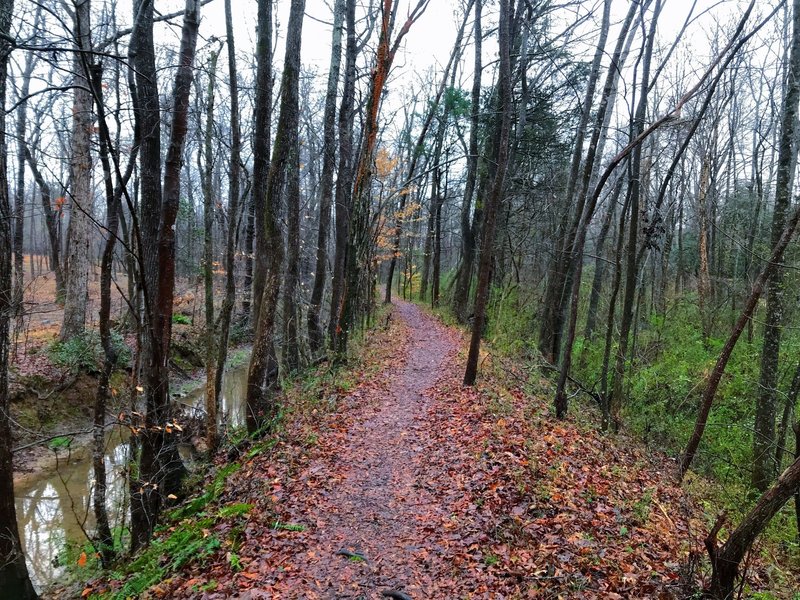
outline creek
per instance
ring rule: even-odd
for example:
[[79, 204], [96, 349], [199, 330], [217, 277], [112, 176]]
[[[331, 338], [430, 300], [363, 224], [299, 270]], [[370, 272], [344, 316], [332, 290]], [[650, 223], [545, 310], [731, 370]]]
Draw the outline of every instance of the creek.
[[[65, 570], [61, 560], [66, 543], [82, 543], [94, 530], [94, 514], [90, 503], [93, 479], [91, 447], [86, 446], [73, 449], [61, 449], [54, 453], [54, 459], [50, 467], [25, 477], [15, 487], [15, 497], [18, 525], [29, 571], [35, 587], [39, 590], [61, 577]], [[121, 427], [113, 427], [108, 434], [105, 460], [107, 476], [107, 504], [112, 527], [129, 523], [126, 480], [125, 467], [129, 457], [128, 430]], [[225, 373], [221, 398], [220, 417], [227, 426], [238, 427], [244, 425], [247, 364], [231, 369]], [[197, 390], [175, 400], [190, 411], [203, 409], [206, 389], [201, 385]], [[187, 462], [191, 461], [191, 452], [183, 447], [182, 455]]]

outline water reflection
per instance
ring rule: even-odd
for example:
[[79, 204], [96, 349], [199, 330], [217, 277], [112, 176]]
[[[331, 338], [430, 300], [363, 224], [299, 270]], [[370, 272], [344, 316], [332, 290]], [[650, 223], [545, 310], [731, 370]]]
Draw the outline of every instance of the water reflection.
[[[52, 470], [27, 478], [15, 487], [17, 517], [24, 551], [28, 560], [28, 567], [35, 586], [39, 589], [61, 576], [65, 568], [58, 566], [60, 554], [66, 541], [83, 542], [94, 529], [94, 517], [91, 502], [93, 472], [90, 448], [82, 448], [74, 451], [59, 449], [57, 463]], [[127, 494], [124, 471], [128, 458], [127, 429], [115, 428], [108, 435], [105, 462], [108, 481], [107, 504], [112, 527], [126, 526], [128, 517]], [[221, 423], [236, 427], [244, 425], [245, 419], [244, 401], [246, 385], [247, 367], [240, 367], [225, 373], [221, 398]], [[182, 399], [181, 403], [200, 410], [205, 402], [202, 388]]]

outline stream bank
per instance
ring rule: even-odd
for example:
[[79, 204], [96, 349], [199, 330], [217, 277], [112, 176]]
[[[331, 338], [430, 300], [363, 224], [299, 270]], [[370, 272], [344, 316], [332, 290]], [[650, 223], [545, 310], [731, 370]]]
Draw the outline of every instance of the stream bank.
[[[94, 527], [90, 498], [93, 473], [91, 451], [91, 414], [89, 408], [96, 391], [96, 378], [84, 373], [77, 376], [75, 382], [60, 392], [60, 399], [51, 403], [58, 407], [59, 413], [73, 415], [58, 429], [68, 434], [34, 446], [29, 438], [36, 440], [50, 436], [28, 428], [21, 430], [14, 446], [22, 449], [15, 453], [15, 497], [19, 529], [31, 576], [35, 586], [41, 590], [64, 575], [64, 550], [68, 543], [82, 544]], [[116, 423], [113, 416], [126, 408], [129, 400], [120, 394], [114, 397], [110, 406], [105, 463], [108, 479], [107, 504], [113, 526], [123, 526], [128, 520], [127, 489], [125, 482], [125, 471], [129, 456], [128, 429]], [[231, 349], [231, 362], [235, 365], [225, 373], [221, 397], [220, 420], [223, 425], [237, 427], [244, 422], [243, 400], [247, 373], [246, 359], [250, 348]], [[201, 417], [205, 390], [202, 372], [195, 370], [191, 379], [175, 377], [173, 399], [187, 418]], [[187, 462], [192, 462], [194, 452], [186, 443], [183, 454]], [[31, 409], [25, 398], [16, 403], [16, 409]]]

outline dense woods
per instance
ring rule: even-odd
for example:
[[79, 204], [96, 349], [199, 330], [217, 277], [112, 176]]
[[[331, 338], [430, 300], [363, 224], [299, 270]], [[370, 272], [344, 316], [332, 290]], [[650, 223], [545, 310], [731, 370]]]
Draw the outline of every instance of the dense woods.
[[[51, 582], [29, 577], [14, 488], [15, 471], [32, 470], [27, 452], [33, 446], [53, 449], [83, 435], [91, 456], [90, 502], [78, 545], [104, 572], [147, 548], [176, 506], [194, 503], [187, 449], [221, 471], [243, 457], [257, 440], [276, 439], [292, 413], [287, 401], [298, 380], [356, 365], [354, 345], [393, 319], [382, 305], [409, 300], [469, 332], [469, 347], [458, 358], [463, 394], [492, 380], [483, 371], [512, 363], [548, 402], [548, 428], [587, 420], [602, 439], [671, 460], [660, 478], [702, 497], [706, 521], [684, 541], [706, 547], [673, 558], [687, 574], [684, 588], [716, 598], [781, 597], [800, 580], [800, 338], [797, 174], [800, 101], [800, 0], [693, 2], [598, 0], [374, 0], [236, 0], [58, 0], [0, 0], [0, 348], [0, 598], [36, 598]], [[237, 351], [247, 355], [241, 420], [236, 421], [224, 389]], [[123, 435], [123, 503], [110, 491], [109, 435]], [[195, 378], [203, 387], [200, 405], [181, 403], [183, 382]], [[761, 560], [772, 563], [789, 585], [751, 576]], [[88, 390], [57, 406], [77, 384]], [[63, 416], [70, 402], [79, 418]]]

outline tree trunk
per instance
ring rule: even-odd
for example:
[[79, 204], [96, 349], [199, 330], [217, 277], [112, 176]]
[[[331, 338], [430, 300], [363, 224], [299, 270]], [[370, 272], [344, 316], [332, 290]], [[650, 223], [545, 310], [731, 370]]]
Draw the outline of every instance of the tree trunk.
[[273, 83], [272, 62], [272, 0], [259, 0], [257, 4], [258, 8], [258, 15], [256, 57], [257, 65], [254, 105], [253, 162], [253, 185], [252, 192], [253, 214], [254, 248], [248, 248], [258, 259], [254, 261], [252, 269], [252, 313], [251, 322], [256, 330], [261, 312], [261, 305], [267, 273], [267, 258], [270, 249], [267, 229], [270, 225], [266, 221], [268, 208], [266, 207], [268, 178], [270, 171], [270, 137], [272, 110], [272, 87]]
[[602, 189], [618, 166], [642, 143], [665, 124], [671, 121], [687, 102], [696, 95], [713, 72], [720, 66], [719, 73], [723, 72], [740, 50], [768, 21], [770, 17], [764, 19], [746, 35], [740, 37], [754, 7], [755, 0], [752, 0], [739, 21], [733, 36], [726, 46], [722, 49], [709, 67], [694, 85], [678, 99], [673, 110], [656, 119], [624, 148], [612, 158], [599, 179], [586, 205], [575, 243], [574, 273], [571, 279], [571, 293], [567, 335], [564, 346], [564, 356], [561, 363], [555, 401], [556, 413], [559, 418], [565, 418], [568, 406], [566, 387], [572, 360], [572, 348], [575, 338], [583, 262], [582, 257], [587, 231]]
[[345, 17], [347, 29], [343, 91], [338, 120], [339, 158], [335, 191], [335, 248], [332, 278], [331, 303], [331, 313], [328, 328], [328, 335], [331, 348], [335, 349], [338, 344], [338, 338], [340, 333], [341, 303], [344, 288], [345, 268], [350, 218], [350, 208], [352, 196], [354, 107], [357, 52], [355, 28], [355, 0], [346, 0], [345, 9]]
[[708, 210], [710, 178], [710, 158], [704, 155], [702, 165], [697, 199], [698, 233], [699, 272], [698, 279], [698, 298], [701, 320], [701, 326], [704, 344], [707, 344], [711, 334], [711, 297], [711, 283], [709, 265], [709, 237], [710, 239]]
[[[577, 129], [566, 193], [567, 207], [559, 227], [556, 242], [556, 250], [548, 277], [539, 334], [539, 349], [546, 361], [552, 364], [558, 363], [565, 308], [572, 250], [583, 210], [588, 183], [579, 181], [585, 136], [591, 114], [591, 110], [610, 25], [611, 0], [605, 0], [601, 28], [590, 72], [580, 118]], [[599, 139], [609, 97], [613, 88], [613, 81], [617, 76], [616, 70], [611, 67], [595, 122], [595, 127], [589, 153], [584, 164], [584, 181], [593, 168], [594, 156], [591, 149]], [[621, 50], [635, 11], [632, 5], [623, 24], [617, 44], [617, 51]]]
[[[68, 230], [68, 254], [66, 266], [66, 288], [64, 314], [59, 338], [64, 341], [84, 332], [88, 297], [88, 283], [90, 263], [90, 240], [93, 206], [92, 178], [91, 139], [93, 124], [91, 91], [81, 61], [81, 52], [76, 52], [73, 65], [75, 82], [73, 109], [73, 128], [72, 137], [70, 219]], [[77, 48], [83, 52], [91, 51], [90, 20], [90, 0], [79, 0], [75, 2], [74, 19], [74, 37]]]
[[499, 32], [498, 37], [499, 50], [498, 105], [500, 114], [498, 142], [497, 164], [493, 183], [484, 211], [483, 233], [480, 259], [478, 267], [478, 282], [474, 302], [475, 310], [469, 351], [464, 378], [464, 385], [473, 385], [476, 379], [481, 340], [485, 319], [485, 312], [488, 301], [496, 221], [503, 197], [505, 178], [509, 160], [512, 105], [511, 61], [510, 57], [511, 13], [510, 0], [500, 0]]
[[476, 186], [478, 167], [478, 140], [480, 113], [482, 58], [482, 39], [481, 20], [482, 0], [476, 0], [473, 35], [474, 51], [473, 84], [471, 96], [470, 134], [465, 187], [460, 216], [461, 242], [461, 255], [452, 302], [452, 310], [459, 323], [466, 323], [468, 314], [469, 292], [471, 285], [476, 246], [476, 232], [471, 221], [472, 201]]
[[107, 484], [105, 464], [106, 437], [105, 426], [107, 404], [110, 397], [110, 380], [117, 361], [117, 354], [111, 338], [111, 291], [113, 262], [119, 222], [120, 200], [123, 188], [131, 175], [139, 145], [139, 129], [135, 128], [134, 140], [127, 177], [118, 181], [118, 190], [114, 189], [110, 156], [112, 150], [110, 146], [111, 140], [105, 116], [103, 97], [102, 66], [98, 64], [88, 65], [88, 57], [83, 57], [86, 72], [91, 71], [92, 93], [97, 111], [100, 135], [99, 153], [103, 169], [106, 204], [106, 238], [101, 260], [99, 326], [101, 344], [104, 354], [104, 363], [100, 374], [94, 409], [92, 462], [94, 473], [93, 506], [97, 530], [97, 546], [103, 566], [107, 568], [115, 556], [115, 549], [106, 506], [106, 494]]
[[[11, 209], [10, 205], [7, 174], [7, 152], [5, 119], [0, 119], [0, 579], [3, 583], [3, 593], [8, 597], [23, 600], [35, 600], [37, 595], [31, 583], [21, 548], [16, 514], [13, 484], [12, 439], [9, 417], [10, 408], [8, 384], [9, 348], [10, 344], [9, 333], [10, 318], [13, 310]], [[0, 83], [0, 106], [5, 106], [8, 60], [11, 49], [10, 39], [13, 8], [13, 0], [0, 0]]]
[[363, 275], [368, 272], [370, 246], [370, 188], [372, 180], [372, 166], [378, 131], [378, 117], [381, 99], [387, 78], [399, 46], [411, 26], [427, 7], [427, 0], [420, 0], [409, 14], [403, 26], [393, 41], [390, 38], [392, 30], [393, 0], [382, 0], [381, 31], [376, 53], [376, 61], [372, 73], [364, 126], [363, 143], [354, 180], [346, 252], [345, 283], [342, 292], [340, 318], [337, 327], [337, 337], [336, 352], [340, 357], [345, 356], [349, 334], [365, 311], [364, 306], [370, 301]]
[[52, 198], [51, 189], [41, 173], [27, 146], [25, 146], [25, 157], [29, 167], [40, 190], [41, 202], [48, 236], [50, 252], [50, 269], [54, 271], [55, 287], [55, 302], [61, 305], [64, 301], [65, 289], [64, 278], [61, 261], [61, 238], [57, 218], [52, 209]]
[[[29, 51], [26, 56], [25, 62], [22, 73], [22, 81], [20, 91], [21, 100], [17, 109], [16, 140], [17, 177], [15, 194], [13, 243], [14, 247], [14, 299], [16, 318], [21, 319], [23, 312], [23, 301], [24, 279], [23, 257], [25, 178], [25, 158], [28, 111], [28, 96], [30, 92], [30, 81], [37, 62], [33, 52]], [[40, 26], [42, 7], [38, 5], [34, 19], [34, 30]], [[31, 264], [33, 259], [31, 254]]]
[[[645, 168], [642, 164], [642, 146], [638, 145], [633, 149], [630, 166], [630, 179], [628, 183], [630, 190], [630, 217], [626, 255], [626, 277], [621, 318], [620, 334], [613, 379], [612, 393], [609, 404], [612, 423], [615, 429], [619, 428], [622, 397], [630, 334], [634, 317], [634, 303], [638, 277], [638, 265], [637, 258], [641, 196], [646, 192], [646, 187], [642, 185]], [[656, 1], [647, 37], [643, 42], [641, 82], [639, 89], [639, 101], [631, 129], [631, 138], [636, 139], [644, 129], [644, 123], [647, 111], [648, 93], [651, 84], [650, 79], [651, 62], [658, 20], [662, 7], [661, 0]], [[581, 256], [575, 256], [575, 260], [582, 260]], [[644, 6], [641, 17], [644, 22]]]
[[[277, 411], [273, 394], [278, 385], [278, 374], [274, 364], [274, 333], [277, 307], [280, 289], [280, 273], [284, 252], [283, 240], [279, 221], [281, 194], [287, 174], [287, 169], [295, 166], [289, 155], [297, 142], [299, 118], [299, 91], [300, 57], [305, 0], [292, 0], [288, 26], [284, 67], [281, 85], [281, 100], [274, 147], [265, 191], [263, 220], [265, 225], [264, 238], [267, 243], [265, 266], [266, 270], [262, 296], [257, 305], [260, 311], [257, 321], [256, 334], [248, 372], [247, 393], [247, 429], [250, 434], [254, 434], [270, 424]], [[268, 60], [268, 56], [259, 51], [258, 61]], [[262, 4], [270, 0], [259, 0], [259, 11]], [[265, 110], [257, 105], [256, 110]]]
[[318, 354], [324, 345], [324, 339], [320, 316], [327, 277], [328, 243], [333, 195], [333, 185], [336, 151], [336, 105], [342, 50], [342, 34], [346, 0], [336, 0], [333, 11], [333, 24], [330, 66], [328, 76], [324, 110], [323, 141], [322, 153], [323, 157], [322, 171], [320, 181], [320, 213], [313, 287], [308, 312], [307, 322], [310, 348], [312, 357]]
[[739, 566], [755, 540], [766, 527], [774, 516], [792, 497], [800, 487], [800, 459], [796, 459], [792, 465], [786, 469], [771, 488], [762, 495], [721, 547], [717, 548], [713, 533], [706, 541], [712, 564], [711, 594], [718, 600], [732, 600], [735, 596], [735, 584], [739, 571]]
[[216, 448], [218, 435], [217, 428], [216, 359], [216, 336], [214, 316], [214, 286], [213, 275], [214, 249], [213, 234], [214, 216], [213, 169], [213, 137], [216, 71], [219, 52], [212, 50], [208, 60], [208, 77], [206, 119], [203, 150], [204, 158], [204, 168], [202, 172], [204, 239], [203, 269], [205, 320], [205, 363], [206, 379], [205, 396], [206, 432], [209, 448]]
[[[160, 189], [160, 154], [153, 153], [158, 147], [150, 132], [160, 129], [152, 36], [152, 0], [139, 0], [138, 38], [135, 44], [140, 126], [142, 133], [142, 203], [143, 239], [143, 252], [147, 329], [145, 349], [145, 389], [146, 403], [145, 426], [141, 438], [141, 454], [138, 478], [132, 478], [131, 512], [131, 544], [134, 551], [150, 540], [162, 502], [162, 495], [178, 492], [185, 470], [178, 453], [174, 432], [167, 431], [171, 407], [169, 397], [169, 364], [175, 272], [175, 224], [180, 198], [180, 174], [188, 120], [188, 105], [193, 75], [193, 68], [200, 14], [200, 0], [186, 0], [173, 102], [171, 128], [164, 169], [163, 194], [154, 199], [147, 194]], [[148, 208], [158, 210], [155, 215], [148, 214]]]
[[[239, 100], [235, 48], [232, 19], [231, 0], [225, 0], [225, 11], [228, 54], [228, 65], [230, 84], [230, 111], [231, 145], [229, 181], [228, 222], [225, 261], [226, 281], [225, 296], [220, 310], [219, 325], [218, 353], [215, 374], [215, 395], [214, 408], [218, 411], [224, 371], [227, 358], [230, 328], [236, 293], [235, 278], [235, 263], [240, 207], [240, 185], [241, 135], [239, 115]], [[208, 435], [207, 440], [210, 451], [214, 451], [219, 438]]]
[[287, 195], [287, 265], [284, 285], [283, 306], [283, 334], [282, 357], [285, 372], [290, 373], [298, 369], [300, 365], [300, 354], [298, 329], [299, 307], [296, 300], [300, 276], [300, 161], [297, 135], [294, 140], [289, 152]]
[[[759, 384], [759, 394], [757, 398], [753, 440], [753, 467], [752, 484], [760, 491], [766, 490], [774, 477], [777, 466], [773, 463], [777, 404], [778, 368], [784, 312], [784, 268], [778, 264], [767, 282], [766, 297], [766, 309]], [[797, 161], [797, 148], [794, 140], [800, 95], [800, 0], [793, 0], [793, 27], [786, 92], [783, 101], [781, 131], [778, 153], [776, 191], [770, 242], [771, 247], [775, 247], [784, 230], [792, 193], [791, 184]]]
[[741, 313], [733, 327], [718, 357], [714, 367], [706, 379], [695, 426], [684, 453], [679, 473], [681, 477], [687, 472], [693, 460], [700, 443], [718, 387], [734, 348], [746, 324], [750, 320], [767, 282], [774, 271], [782, 262], [786, 248], [794, 236], [800, 217], [800, 207], [796, 207], [792, 213], [777, 243], [773, 248], [769, 260], [756, 279]]

